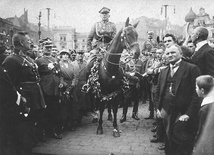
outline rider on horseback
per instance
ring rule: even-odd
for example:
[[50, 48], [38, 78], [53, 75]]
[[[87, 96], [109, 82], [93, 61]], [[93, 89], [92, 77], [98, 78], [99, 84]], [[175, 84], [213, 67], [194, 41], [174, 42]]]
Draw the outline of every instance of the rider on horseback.
[[[103, 7], [99, 12], [102, 19], [102, 21], [98, 22], [95, 23], [92, 28], [87, 38], [87, 50], [90, 54], [89, 60], [88, 60], [87, 64], [92, 64], [92, 66], [91, 65], [87, 65], [90, 66], [88, 69], [89, 78], [86, 85], [82, 87], [84, 92], [88, 92], [89, 89], [94, 86], [95, 87], [99, 87], [99, 85], [95, 86], [94, 84], [96, 84], [98, 79], [98, 75], [96, 71], [98, 68], [100, 60], [102, 60], [104, 53], [106, 52], [107, 46], [112, 40], [115, 37], [116, 33], [116, 26], [114, 23], [110, 22], [109, 23], [109, 19], [110, 15], [109, 16], [110, 9], [105, 7]], [[96, 122], [98, 119], [98, 110], [96, 105], [94, 105], [96, 110], [94, 117], [93, 122]], [[92, 47], [92, 42], [94, 38], [96, 40], [95, 43]], [[94, 74], [91, 70], [91, 68], [92, 67], [94, 71], [95, 68], [95, 72]], [[95, 93], [99, 96], [99, 92]], [[100, 89], [96, 89], [97, 91]]]
[[[90, 32], [87, 39], [87, 51], [91, 53], [92, 54], [97, 54], [100, 52], [98, 51], [106, 50], [106, 47], [115, 36], [116, 34], [116, 26], [114, 23], [110, 22], [109, 23], [109, 19], [110, 15], [109, 16], [110, 9], [105, 7], [103, 7], [99, 12], [102, 19], [102, 21], [98, 22], [95, 23]], [[96, 40], [94, 45], [92, 47], [92, 42], [94, 38]]]

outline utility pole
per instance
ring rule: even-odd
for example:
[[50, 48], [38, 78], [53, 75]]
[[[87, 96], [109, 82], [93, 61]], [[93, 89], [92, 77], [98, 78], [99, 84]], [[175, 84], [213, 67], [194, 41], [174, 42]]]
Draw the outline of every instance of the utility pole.
[[39, 37], [39, 41], [41, 38], [41, 21], [40, 23], [41, 19], [41, 10], [39, 13], [39, 24], [38, 22], [39, 29], [38, 33]]
[[162, 16], [163, 8], [165, 9], [165, 27], [164, 25], [165, 35], [167, 32], [168, 18], [168, 14], [167, 16], [168, 11], [168, 7], [172, 6], [173, 8], [174, 6], [174, 15], [175, 13], [175, 5], [162, 5], [161, 8], [161, 14]]
[[48, 12], [47, 18], [48, 20], [48, 31], [50, 34], [50, 8], [46, 8]]

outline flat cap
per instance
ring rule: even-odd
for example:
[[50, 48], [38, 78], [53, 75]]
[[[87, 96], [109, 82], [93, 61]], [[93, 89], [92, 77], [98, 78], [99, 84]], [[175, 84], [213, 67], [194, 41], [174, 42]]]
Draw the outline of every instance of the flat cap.
[[109, 13], [110, 11], [110, 9], [106, 7], [104, 7], [98, 12], [101, 14], [105, 13]]

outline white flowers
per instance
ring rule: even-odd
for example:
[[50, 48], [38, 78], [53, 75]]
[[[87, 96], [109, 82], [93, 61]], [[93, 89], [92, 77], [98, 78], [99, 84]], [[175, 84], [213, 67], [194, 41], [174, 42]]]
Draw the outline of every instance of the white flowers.
[[49, 62], [48, 67], [51, 71], [54, 67], [54, 64], [53, 63], [50, 63]]

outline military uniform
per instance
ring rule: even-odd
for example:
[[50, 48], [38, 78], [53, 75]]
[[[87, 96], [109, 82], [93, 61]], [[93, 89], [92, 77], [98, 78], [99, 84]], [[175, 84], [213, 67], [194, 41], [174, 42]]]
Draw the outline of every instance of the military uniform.
[[126, 121], [126, 116], [128, 109], [128, 107], [131, 103], [131, 101], [134, 101], [134, 103], [132, 117], [133, 118], [137, 120], [139, 120], [139, 118], [137, 116], [139, 101], [139, 87], [140, 81], [139, 77], [135, 76], [132, 76], [129, 74], [134, 73], [143, 74], [144, 69], [143, 66], [143, 62], [139, 59], [132, 59], [126, 64], [125, 69], [125, 76], [127, 77], [128, 81], [129, 89], [123, 93], [125, 98], [123, 108], [123, 114], [121, 119], [120, 120], [121, 123], [125, 121]]
[[59, 101], [59, 89], [60, 79], [59, 74], [60, 70], [59, 69], [59, 65], [57, 61], [54, 57], [46, 55], [45, 55], [34, 61], [37, 63], [38, 67], [39, 74], [41, 78], [40, 82], [44, 96], [47, 107], [45, 113], [46, 119], [48, 120], [47, 125], [47, 130], [50, 135], [56, 138], [62, 138], [58, 135], [62, 132], [61, 128], [62, 126]]
[[142, 53], [144, 54], [149, 52], [150, 53], [152, 49], [157, 47], [158, 44], [157, 43], [154, 39], [149, 39], [145, 41], [142, 48]]
[[148, 40], [145, 41], [142, 48], [142, 53], [146, 55], [152, 52], [151, 50], [154, 48], [157, 48], [158, 45], [157, 40], [156, 42], [153, 38], [154, 32], [153, 31], [149, 31], [147, 32], [148, 36]]
[[41, 110], [45, 108], [45, 104], [42, 91], [41, 92], [41, 88], [39, 84], [39, 78], [37, 70], [37, 66], [31, 58], [27, 56], [20, 54], [13, 54], [9, 56], [8, 56], [3, 63], [3, 67], [7, 70], [12, 83], [13, 83], [15, 87], [20, 93], [23, 96], [27, 99], [27, 105], [30, 109], [30, 111], [28, 117], [26, 117], [22, 116], [22, 122], [19, 126], [17, 130], [20, 132], [21, 142], [22, 142], [20, 148], [21, 154], [30, 154], [33, 146], [34, 135], [33, 137], [34, 132], [33, 130], [34, 126], [33, 125], [39, 122], [40, 124], [40, 120], [37, 119], [42, 117], [41, 116]]
[[[87, 51], [91, 51], [92, 49], [100, 47], [104, 47], [113, 39], [116, 34], [116, 25], [114, 23], [107, 21], [103, 21], [95, 23], [90, 32], [87, 39]], [[94, 46], [92, 46], [92, 42], [95, 37], [95, 39], [96, 41]]]
[[[101, 21], [94, 24], [87, 38], [87, 51], [90, 51], [95, 48], [104, 47], [115, 37], [116, 33], [116, 25], [113, 23], [107, 20], [105, 21]], [[104, 7], [98, 12], [101, 13], [109, 13], [110, 11], [111, 10], [105, 7]], [[92, 42], [94, 38], [96, 41], [94, 46], [92, 46]]]

